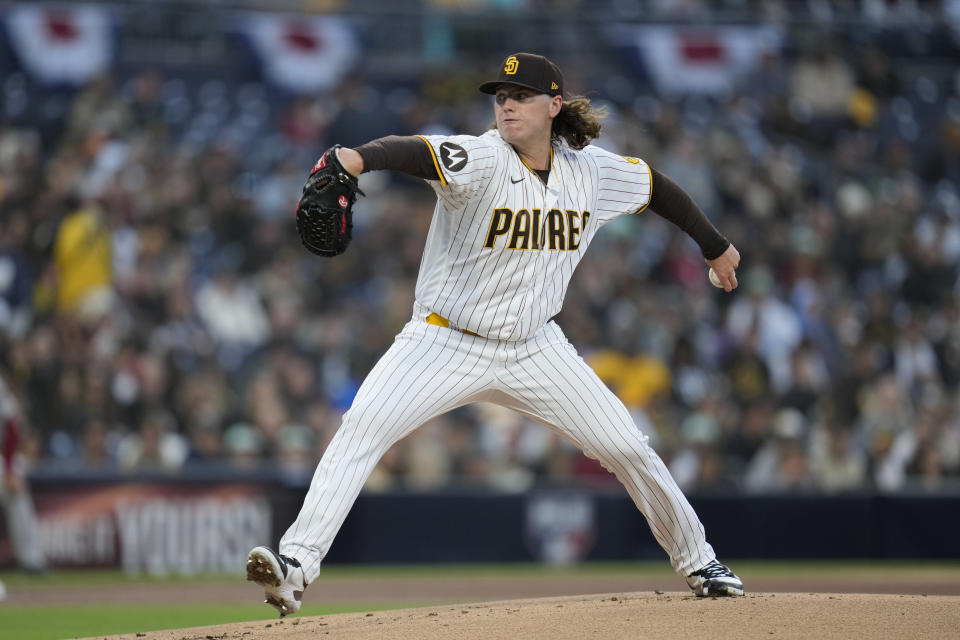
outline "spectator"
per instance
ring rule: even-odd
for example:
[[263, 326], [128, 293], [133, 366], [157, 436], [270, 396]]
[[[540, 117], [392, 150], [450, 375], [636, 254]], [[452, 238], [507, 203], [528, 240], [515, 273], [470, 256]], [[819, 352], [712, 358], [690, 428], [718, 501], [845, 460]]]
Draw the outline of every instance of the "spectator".
[[167, 412], [155, 409], [147, 413], [136, 432], [126, 435], [118, 444], [117, 456], [119, 465], [123, 470], [158, 471], [175, 471], [183, 465], [188, 455], [188, 446], [185, 439], [176, 432], [173, 417]]
[[868, 486], [868, 478], [867, 457], [853, 430], [848, 427], [839, 426], [823, 417], [813, 429], [810, 448], [810, 472], [815, 486], [826, 493], [857, 490]]
[[102, 418], [91, 417], [82, 430], [79, 446], [79, 467], [87, 471], [99, 472], [113, 470], [116, 466], [116, 460], [115, 451], [118, 437], [116, 433], [110, 430], [107, 424]]
[[229, 426], [224, 433], [224, 446], [227, 456], [227, 460], [230, 465], [239, 470], [249, 470], [257, 467], [265, 450], [265, 444], [263, 436], [255, 426], [248, 423], [239, 422]]
[[774, 279], [768, 268], [754, 265], [743, 277], [747, 296], [741, 296], [731, 305], [727, 320], [727, 327], [733, 336], [744, 343], [749, 335], [757, 354], [762, 358], [769, 372], [772, 389], [780, 393], [785, 392], [791, 383], [790, 360], [789, 355], [801, 341], [801, 326], [796, 314], [789, 306], [779, 300], [774, 293]]
[[790, 93], [793, 111], [813, 121], [812, 127], [820, 126], [840, 120], [846, 117], [850, 97], [854, 87], [854, 76], [848, 64], [841, 58], [828, 42], [822, 42], [811, 55], [802, 57], [794, 67], [790, 81]]
[[237, 368], [242, 359], [267, 340], [269, 333], [268, 316], [256, 291], [235, 273], [239, 265], [228, 257], [224, 257], [217, 266], [213, 277], [198, 290], [195, 301], [198, 314], [218, 346], [221, 363], [228, 368]]
[[92, 203], [71, 213], [60, 226], [54, 248], [57, 286], [56, 302], [58, 310], [65, 313], [76, 313], [88, 321], [94, 321], [110, 311], [113, 299], [110, 255], [110, 232], [103, 212]]
[[669, 465], [670, 472], [683, 491], [708, 490], [722, 490], [726, 484], [722, 471], [722, 457], [717, 449], [721, 438], [721, 427], [719, 421], [707, 409], [690, 414], [681, 424], [681, 428], [686, 446], [674, 455]]
[[23, 212], [15, 212], [8, 221], [0, 218], [0, 344], [8, 340], [22, 336], [28, 328], [31, 321], [31, 293], [33, 276], [27, 258], [22, 249], [26, 244], [26, 236], [29, 232], [29, 221]]
[[807, 427], [805, 417], [794, 409], [783, 409], [774, 416], [771, 435], [750, 461], [744, 476], [744, 488], [751, 493], [769, 492], [802, 491], [809, 490], [812, 486], [806, 450]]
[[796, 408], [804, 414], [810, 416], [816, 403], [823, 393], [827, 391], [830, 379], [825, 360], [822, 355], [807, 343], [800, 345], [791, 357], [791, 383], [789, 389], [781, 396], [781, 402], [783, 406]]
[[282, 427], [277, 436], [277, 462], [282, 473], [290, 477], [301, 481], [308, 480], [313, 474], [317, 460], [314, 456], [314, 433], [305, 425], [291, 423]]

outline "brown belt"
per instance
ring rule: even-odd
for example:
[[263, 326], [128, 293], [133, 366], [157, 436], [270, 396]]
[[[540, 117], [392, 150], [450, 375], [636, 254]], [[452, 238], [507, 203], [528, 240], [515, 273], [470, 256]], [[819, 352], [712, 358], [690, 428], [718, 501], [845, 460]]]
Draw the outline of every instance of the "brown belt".
[[484, 337], [474, 332], [451, 325], [449, 320], [435, 313], [431, 313], [425, 319], [428, 324], [452, 329], [463, 333], [469, 335], [477, 337]]

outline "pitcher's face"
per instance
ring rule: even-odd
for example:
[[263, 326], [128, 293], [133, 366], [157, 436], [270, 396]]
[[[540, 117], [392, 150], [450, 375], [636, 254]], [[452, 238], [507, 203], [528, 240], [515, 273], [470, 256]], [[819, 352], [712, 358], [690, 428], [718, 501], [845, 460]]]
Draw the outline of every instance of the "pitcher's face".
[[503, 139], [513, 145], [535, 142], [544, 138], [549, 140], [552, 120], [560, 110], [562, 99], [558, 96], [553, 97], [518, 85], [503, 84], [497, 90], [495, 97], [495, 113], [498, 131]]

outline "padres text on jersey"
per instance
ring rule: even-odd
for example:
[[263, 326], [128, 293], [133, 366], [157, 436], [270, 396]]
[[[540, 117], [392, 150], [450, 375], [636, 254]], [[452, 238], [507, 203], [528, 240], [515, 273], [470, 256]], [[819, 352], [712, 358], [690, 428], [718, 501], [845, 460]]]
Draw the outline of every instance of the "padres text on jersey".
[[602, 226], [619, 215], [641, 212], [649, 202], [651, 187], [650, 168], [640, 159], [623, 157], [591, 145], [579, 151], [555, 143], [548, 183], [526, 166], [495, 129], [480, 136], [422, 136], [431, 149], [439, 180], [429, 181], [438, 198], [426, 244], [416, 288], [417, 304], [448, 319], [452, 324], [492, 339], [525, 340], [560, 310], [572, 274], [594, 236]]
[[[583, 211], [552, 209], [542, 216], [540, 208], [521, 209], [515, 213], [509, 208], [495, 208], [491, 217], [490, 229], [483, 246], [487, 249], [494, 249], [496, 240], [500, 235], [509, 238], [506, 249], [548, 250], [555, 251], [575, 250], [579, 248], [580, 235], [590, 216], [590, 211]], [[541, 232], [541, 217], [543, 220]]]

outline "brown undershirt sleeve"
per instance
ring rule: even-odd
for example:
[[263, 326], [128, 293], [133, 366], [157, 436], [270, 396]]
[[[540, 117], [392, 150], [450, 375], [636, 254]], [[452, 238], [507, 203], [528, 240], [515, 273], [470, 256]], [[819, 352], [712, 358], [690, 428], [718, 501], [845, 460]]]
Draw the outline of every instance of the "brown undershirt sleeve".
[[729, 241], [717, 230], [688, 194], [669, 178], [651, 167], [652, 179], [652, 196], [649, 206], [657, 214], [676, 225], [697, 242], [704, 257], [711, 261], [723, 254], [730, 245]]
[[429, 145], [425, 140], [416, 136], [388, 136], [368, 142], [354, 149], [362, 156], [364, 164], [363, 172], [379, 170], [397, 170], [413, 176], [429, 180], [436, 180], [440, 179]]

